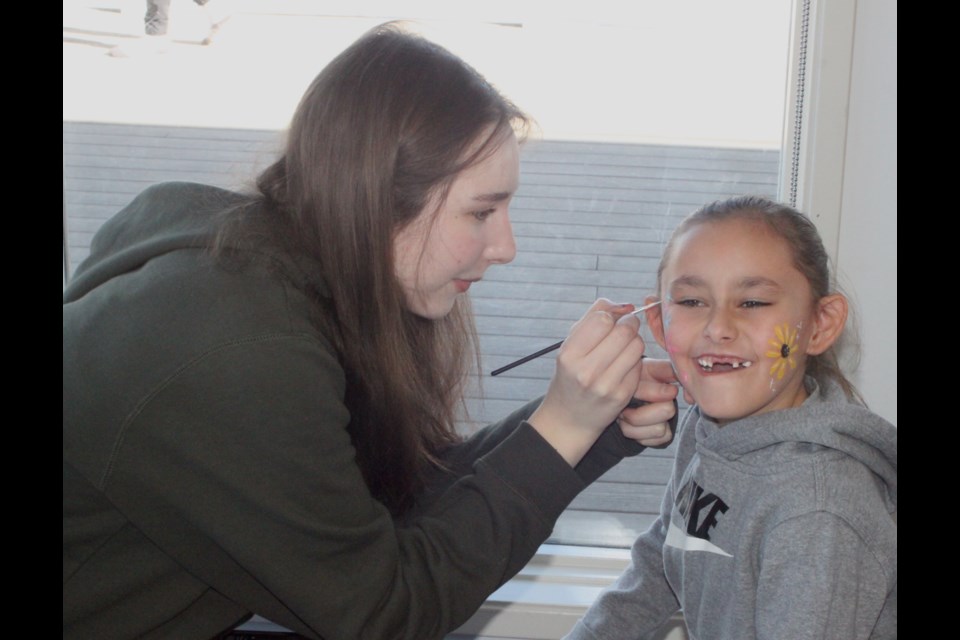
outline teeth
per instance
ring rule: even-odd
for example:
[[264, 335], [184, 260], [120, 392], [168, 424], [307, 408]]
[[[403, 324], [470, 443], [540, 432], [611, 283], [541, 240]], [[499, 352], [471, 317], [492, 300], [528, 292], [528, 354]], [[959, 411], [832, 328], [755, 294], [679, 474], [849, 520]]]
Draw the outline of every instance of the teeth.
[[[700, 357], [697, 361], [702, 368], [708, 371], [712, 370], [716, 363], [714, 357]], [[740, 360], [733, 360], [724, 364], [729, 364], [732, 369], [747, 368], [753, 364], [752, 361]]]

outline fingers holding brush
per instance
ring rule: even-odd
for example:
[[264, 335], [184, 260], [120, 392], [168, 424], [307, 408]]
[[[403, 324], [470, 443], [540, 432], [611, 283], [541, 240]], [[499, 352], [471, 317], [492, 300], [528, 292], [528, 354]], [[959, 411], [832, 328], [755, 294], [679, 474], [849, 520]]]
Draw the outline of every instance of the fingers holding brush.
[[530, 424], [548, 440], [569, 463], [576, 464], [606, 427], [617, 417], [633, 396], [640, 381], [640, 366], [644, 345], [638, 334], [639, 320], [632, 315], [633, 305], [617, 305], [606, 300], [598, 300], [573, 327], [558, 354], [555, 373], [543, 402], [529, 420]]

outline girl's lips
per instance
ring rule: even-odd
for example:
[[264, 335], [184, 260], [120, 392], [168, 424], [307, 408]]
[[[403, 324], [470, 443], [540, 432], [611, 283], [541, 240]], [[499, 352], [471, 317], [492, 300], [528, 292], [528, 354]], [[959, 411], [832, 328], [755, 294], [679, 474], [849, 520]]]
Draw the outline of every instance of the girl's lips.
[[721, 372], [732, 371], [749, 368], [754, 363], [752, 361], [734, 356], [718, 355], [703, 355], [696, 358], [697, 363], [702, 372]]
[[460, 293], [464, 293], [470, 288], [471, 284], [478, 280], [473, 280], [455, 279], [454, 282], [455, 286]]

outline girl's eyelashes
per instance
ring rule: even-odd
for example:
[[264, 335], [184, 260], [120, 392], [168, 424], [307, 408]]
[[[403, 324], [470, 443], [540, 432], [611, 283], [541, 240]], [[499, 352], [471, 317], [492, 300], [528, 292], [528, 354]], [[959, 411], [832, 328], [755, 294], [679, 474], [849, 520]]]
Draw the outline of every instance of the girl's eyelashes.
[[[667, 301], [673, 304], [682, 307], [695, 308], [707, 306], [707, 302], [703, 299], [691, 297], [684, 297], [682, 298], [672, 298]], [[771, 306], [771, 302], [751, 299], [739, 303], [739, 308], [749, 309], [753, 309]]]
[[496, 210], [495, 208], [490, 208], [488, 209], [471, 212], [471, 215], [479, 221], [482, 222], [491, 216]]

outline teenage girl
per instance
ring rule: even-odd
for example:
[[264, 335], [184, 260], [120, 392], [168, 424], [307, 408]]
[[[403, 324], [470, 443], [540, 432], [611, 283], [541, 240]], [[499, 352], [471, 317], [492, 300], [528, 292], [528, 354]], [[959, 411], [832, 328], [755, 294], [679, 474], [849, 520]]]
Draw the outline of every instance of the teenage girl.
[[[632, 306], [598, 301], [570, 333], [558, 356], [557, 373], [544, 397], [467, 439], [453, 430], [477, 337], [467, 292], [491, 267], [510, 262], [516, 251], [508, 209], [519, 182], [519, 137], [527, 118], [463, 60], [432, 43], [387, 24], [360, 38], [319, 73], [296, 111], [283, 155], [259, 176], [256, 193], [241, 194], [195, 183], [166, 183], [147, 189], [97, 232], [88, 257], [63, 294], [63, 638], [209, 640], [257, 613], [307, 638], [438, 638], [457, 628], [534, 554], [563, 510], [584, 487], [625, 456], [669, 440], [675, 388], [649, 378], [659, 363], [645, 361]], [[633, 396], [653, 403], [627, 409]]]

